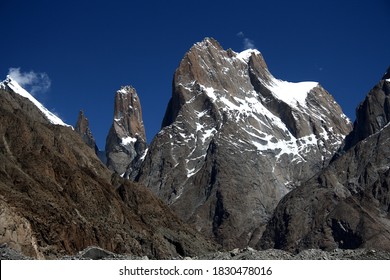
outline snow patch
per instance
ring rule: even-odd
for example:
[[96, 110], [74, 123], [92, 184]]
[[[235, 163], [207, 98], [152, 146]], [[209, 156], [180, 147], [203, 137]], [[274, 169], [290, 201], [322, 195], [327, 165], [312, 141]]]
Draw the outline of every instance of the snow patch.
[[214, 128], [210, 129], [203, 131], [203, 133], [201, 137], [202, 137], [202, 142], [204, 142], [209, 138], [213, 136], [214, 136], [214, 134], [218, 131]]
[[121, 139], [121, 144], [125, 146], [129, 145], [130, 144], [134, 144], [137, 140], [138, 139], [130, 136], [126, 137]]
[[123, 94], [128, 94], [129, 92], [125, 89], [127, 88], [123, 87], [121, 89], [116, 92]]
[[192, 168], [192, 169], [187, 170], [187, 178], [191, 177], [196, 174], [199, 170], [196, 170], [196, 168]]
[[182, 87], [189, 91], [192, 91], [193, 87], [195, 83], [195, 81], [190, 82], [192, 83], [188, 83], [184, 85], [185, 84], [179, 83], [177, 85]]
[[215, 89], [211, 87], [205, 87], [201, 85], [201, 89], [206, 93], [206, 95], [212, 99], [212, 101], [216, 101], [217, 99], [217, 97], [215, 93]]
[[140, 161], [144, 161], [148, 151], [148, 149], [147, 147], [143, 154], [140, 158]]
[[267, 88], [272, 92], [275, 97], [291, 106], [291, 107], [296, 108], [299, 106], [306, 107], [306, 99], [308, 94], [314, 87], [318, 86], [318, 82], [304, 82], [294, 83], [280, 80], [273, 78], [270, 85], [266, 84]]

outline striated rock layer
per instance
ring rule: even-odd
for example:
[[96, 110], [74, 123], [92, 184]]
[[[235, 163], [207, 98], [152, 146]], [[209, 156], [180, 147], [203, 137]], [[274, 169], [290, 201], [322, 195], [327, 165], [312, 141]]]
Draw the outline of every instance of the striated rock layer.
[[84, 143], [77, 133], [67, 126], [60, 120], [55, 118], [40, 104], [32, 102], [31, 96], [12, 80], [0, 83], [0, 244], [6, 243], [9, 247], [18, 251], [27, 256], [35, 258], [56, 258], [66, 255], [73, 255], [85, 248], [93, 245], [117, 253], [131, 254], [161, 259], [202, 254], [214, 249], [214, 245], [207, 241], [195, 231], [179, 220], [168, 207], [143, 186], [128, 181], [111, 172], [99, 160], [93, 150]]
[[174, 75], [172, 96], [169, 102], [160, 132], [153, 140], [136, 180], [147, 186], [173, 209], [183, 220], [195, 225], [198, 230], [212, 237], [226, 248], [243, 247], [257, 243], [279, 200], [291, 190], [310, 178], [327, 164], [351, 129], [351, 125], [332, 96], [316, 82], [291, 83], [279, 80], [272, 76], [260, 52], [256, 50], [249, 50], [239, 53], [229, 50], [225, 51], [215, 39], [207, 38], [192, 47], [185, 55]]
[[107, 164], [108, 168], [126, 178], [134, 178], [135, 175], [144, 157], [147, 150], [146, 136], [142, 118], [142, 114], [141, 105], [136, 90], [130, 86], [125, 86], [116, 92], [114, 110], [114, 118], [113, 123], [106, 140], [106, 149]]
[[385, 250], [390, 251], [390, 150], [389, 146], [390, 132], [388, 109], [390, 93], [390, 80], [387, 73], [382, 79], [369, 93], [366, 98], [359, 106], [357, 110], [357, 118], [352, 132], [346, 139], [346, 144], [340, 154], [327, 168], [300, 187], [295, 189], [282, 199], [269, 223], [261, 241], [258, 245], [259, 248], [275, 248], [292, 251], [299, 251], [309, 248], [333, 249], [338, 248], [346, 249], [367, 248]]

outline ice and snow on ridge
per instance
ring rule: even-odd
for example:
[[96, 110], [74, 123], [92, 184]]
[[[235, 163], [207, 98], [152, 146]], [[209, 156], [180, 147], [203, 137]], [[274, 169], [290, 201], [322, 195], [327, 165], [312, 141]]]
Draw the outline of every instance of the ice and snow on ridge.
[[306, 99], [308, 94], [314, 87], [318, 86], [318, 82], [302, 82], [296, 83], [284, 81], [273, 78], [272, 83], [266, 86], [272, 93], [276, 98], [286, 103], [292, 107], [297, 109], [298, 105], [306, 107]]
[[[298, 108], [298, 105], [306, 107], [306, 100], [308, 92], [319, 84], [316, 82], [301, 82], [297, 83], [289, 82], [281, 80], [275, 78], [269, 73], [271, 83], [264, 83], [265, 85], [272, 93], [276, 98], [286, 103], [294, 108]], [[236, 54], [236, 57], [246, 64], [248, 63], [250, 58], [252, 54], [257, 55], [262, 54], [256, 49], [248, 49]]]
[[236, 54], [236, 58], [237, 58], [244, 62], [244, 63], [248, 63], [251, 56], [253, 54], [257, 55], [258, 54], [262, 54], [256, 49], [248, 49]]
[[[247, 143], [252, 145], [257, 151], [261, 153], [269, 151], [275, 151], [277, 160], [282, 154], [290, 154], [297, 160], [304, 161], [304, 155], [312, 148], [318, 148], [322, 140], [329, 140], [329, 135], [325, 128], [319, 137], [313, 134], [297, 138], [291, 133], [284, 122], [265, 107], [259, 99], [257, 92], [253, 91], [247, 92], [245, 97], [233, 96], [231, 101], [229, 96], [212, 88], [201, 85], [202, 90], [221, 110], [225, 111], [232, 120], [247, 123], [250, 118], [262, 127], [260, 130], [252, 125], [247, 125], [241, 126], [242, 131], [249, 137]], [[290, 83], [274, 79], [275, 83], [272, 85], [275, 90], [272, 92], [277, 96], [288, 95], [289, 92], [293, 97], [284, 98], [283, 101], [297, 109], [299, 103], [302, 107], [306, 107], [306, 98], [309, 91], [319, 84], [314, 82]], [[204, 135], [203, 141], [217, 133], [216, 129], [205, 130], [202, 123], [196, 123], [197, 131], [201, 130]], [[274, 137], [277, 130], [280, 135], [284, 135], [282, 140]], [[337, 138], [343, 139], [344, 135], [334, 135], [337, 143]], [[196, 116], [204, 116], [204, 112], [196, 112]]]
[[57, 116], [51, 112], [46, 108], [36, 99], [28, 92], [9, 76], [7, 76], [6, 80], [1, 83], [1, 84], [5, 86], [6, 85], [13, 91], [21, 96], [30, 100], [44, 115], [49, 122], [55, 125], [59, 125], [63, 126], [72, 127], [72, 126], [65, 123]]

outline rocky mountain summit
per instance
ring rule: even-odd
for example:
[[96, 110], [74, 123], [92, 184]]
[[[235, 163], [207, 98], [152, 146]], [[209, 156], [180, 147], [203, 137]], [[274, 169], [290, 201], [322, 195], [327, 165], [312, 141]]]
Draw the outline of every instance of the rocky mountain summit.
[[363, 248], [390, 250], [390, 193], [389, 189], [390, 181], [390, 151], [389, 147], [390, 131], [388, 111], [390, 88], [390, 81], [387, 73], [368, 94], [365, 100], [359, 105], [353, 131], [346, 139], [344, 147], [339, 156], [317, 175], [285, 196], [276, 209], [257, 248], [275, 248], [295, 252], [310, 248], [317, 248], [329, 250], [336, 248], [350, 249]]
[[136, 90], [130, 86], [125, 86], [116, 92], [114, 110], [114, 120], [107, 137], [105, 151], [106, 149], [107, 164], [108, 168], [126, 178], [134, 178], [137, 171], [147, 151], [146, 137], [142, 117], [142, 111], [140, 102]]
[[174, 213], [145, 187], [124, 179], [110, 171], [97, 157], [94, 150], [85, 144], [79, 134], [52, 114], [14, 81], [9, 78], [0, 84], [0, 243], [30, 258], [60, 258], [65, 255], [72, 255], [89, 246], [93, 245], [112, 252], [146, 256], [161, 259], [181, 256], [193, 256], [215, 250], [215, 245], [203, 238], [200, 234], [178, 219]]
[[174, 75], [172, 95], [166, 111], [161, 130], [154, 139], [135, 179], [149, 188], [164, 201], [185, 221], [195, 226], [197, 230], [212, 238], [227, 248], [244, 247], [258, 242], [279, 200], [291, 190], [307, 180], [327, 165], [351, 129], [351, 124], [331, 95], [316, 82], [291, 83], [279, 80], [272, 76], [260, 52], [256, 50], [247, 50], [240, 53], [223, 49], [217, 41], [211, 38], [207, 38], [196, 44], [186, 53]]

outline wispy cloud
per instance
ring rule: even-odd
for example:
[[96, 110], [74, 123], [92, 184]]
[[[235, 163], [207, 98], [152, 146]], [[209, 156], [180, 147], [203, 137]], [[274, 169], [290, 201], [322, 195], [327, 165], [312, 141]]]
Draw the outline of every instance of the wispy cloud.
[[245, 34], [241, 31], [236, 34], [236, 35], [243, 40], [243, 48], [244, 50], [248, 49], [252, 49], [256, 48], [253, 40], [245, 36]]
[[47, 92], [50, 88], [51, 84], [51, 81], [48, 75], [45, 73], [31, 71], [27, 72], [21, 72], [20, 67], [18, 68], [9, 68], [9, 70], [8, 75], [17, 82], [24, 88], [29, 91], [32, 95], [35, 95], [39, 93], [43, 93]]

